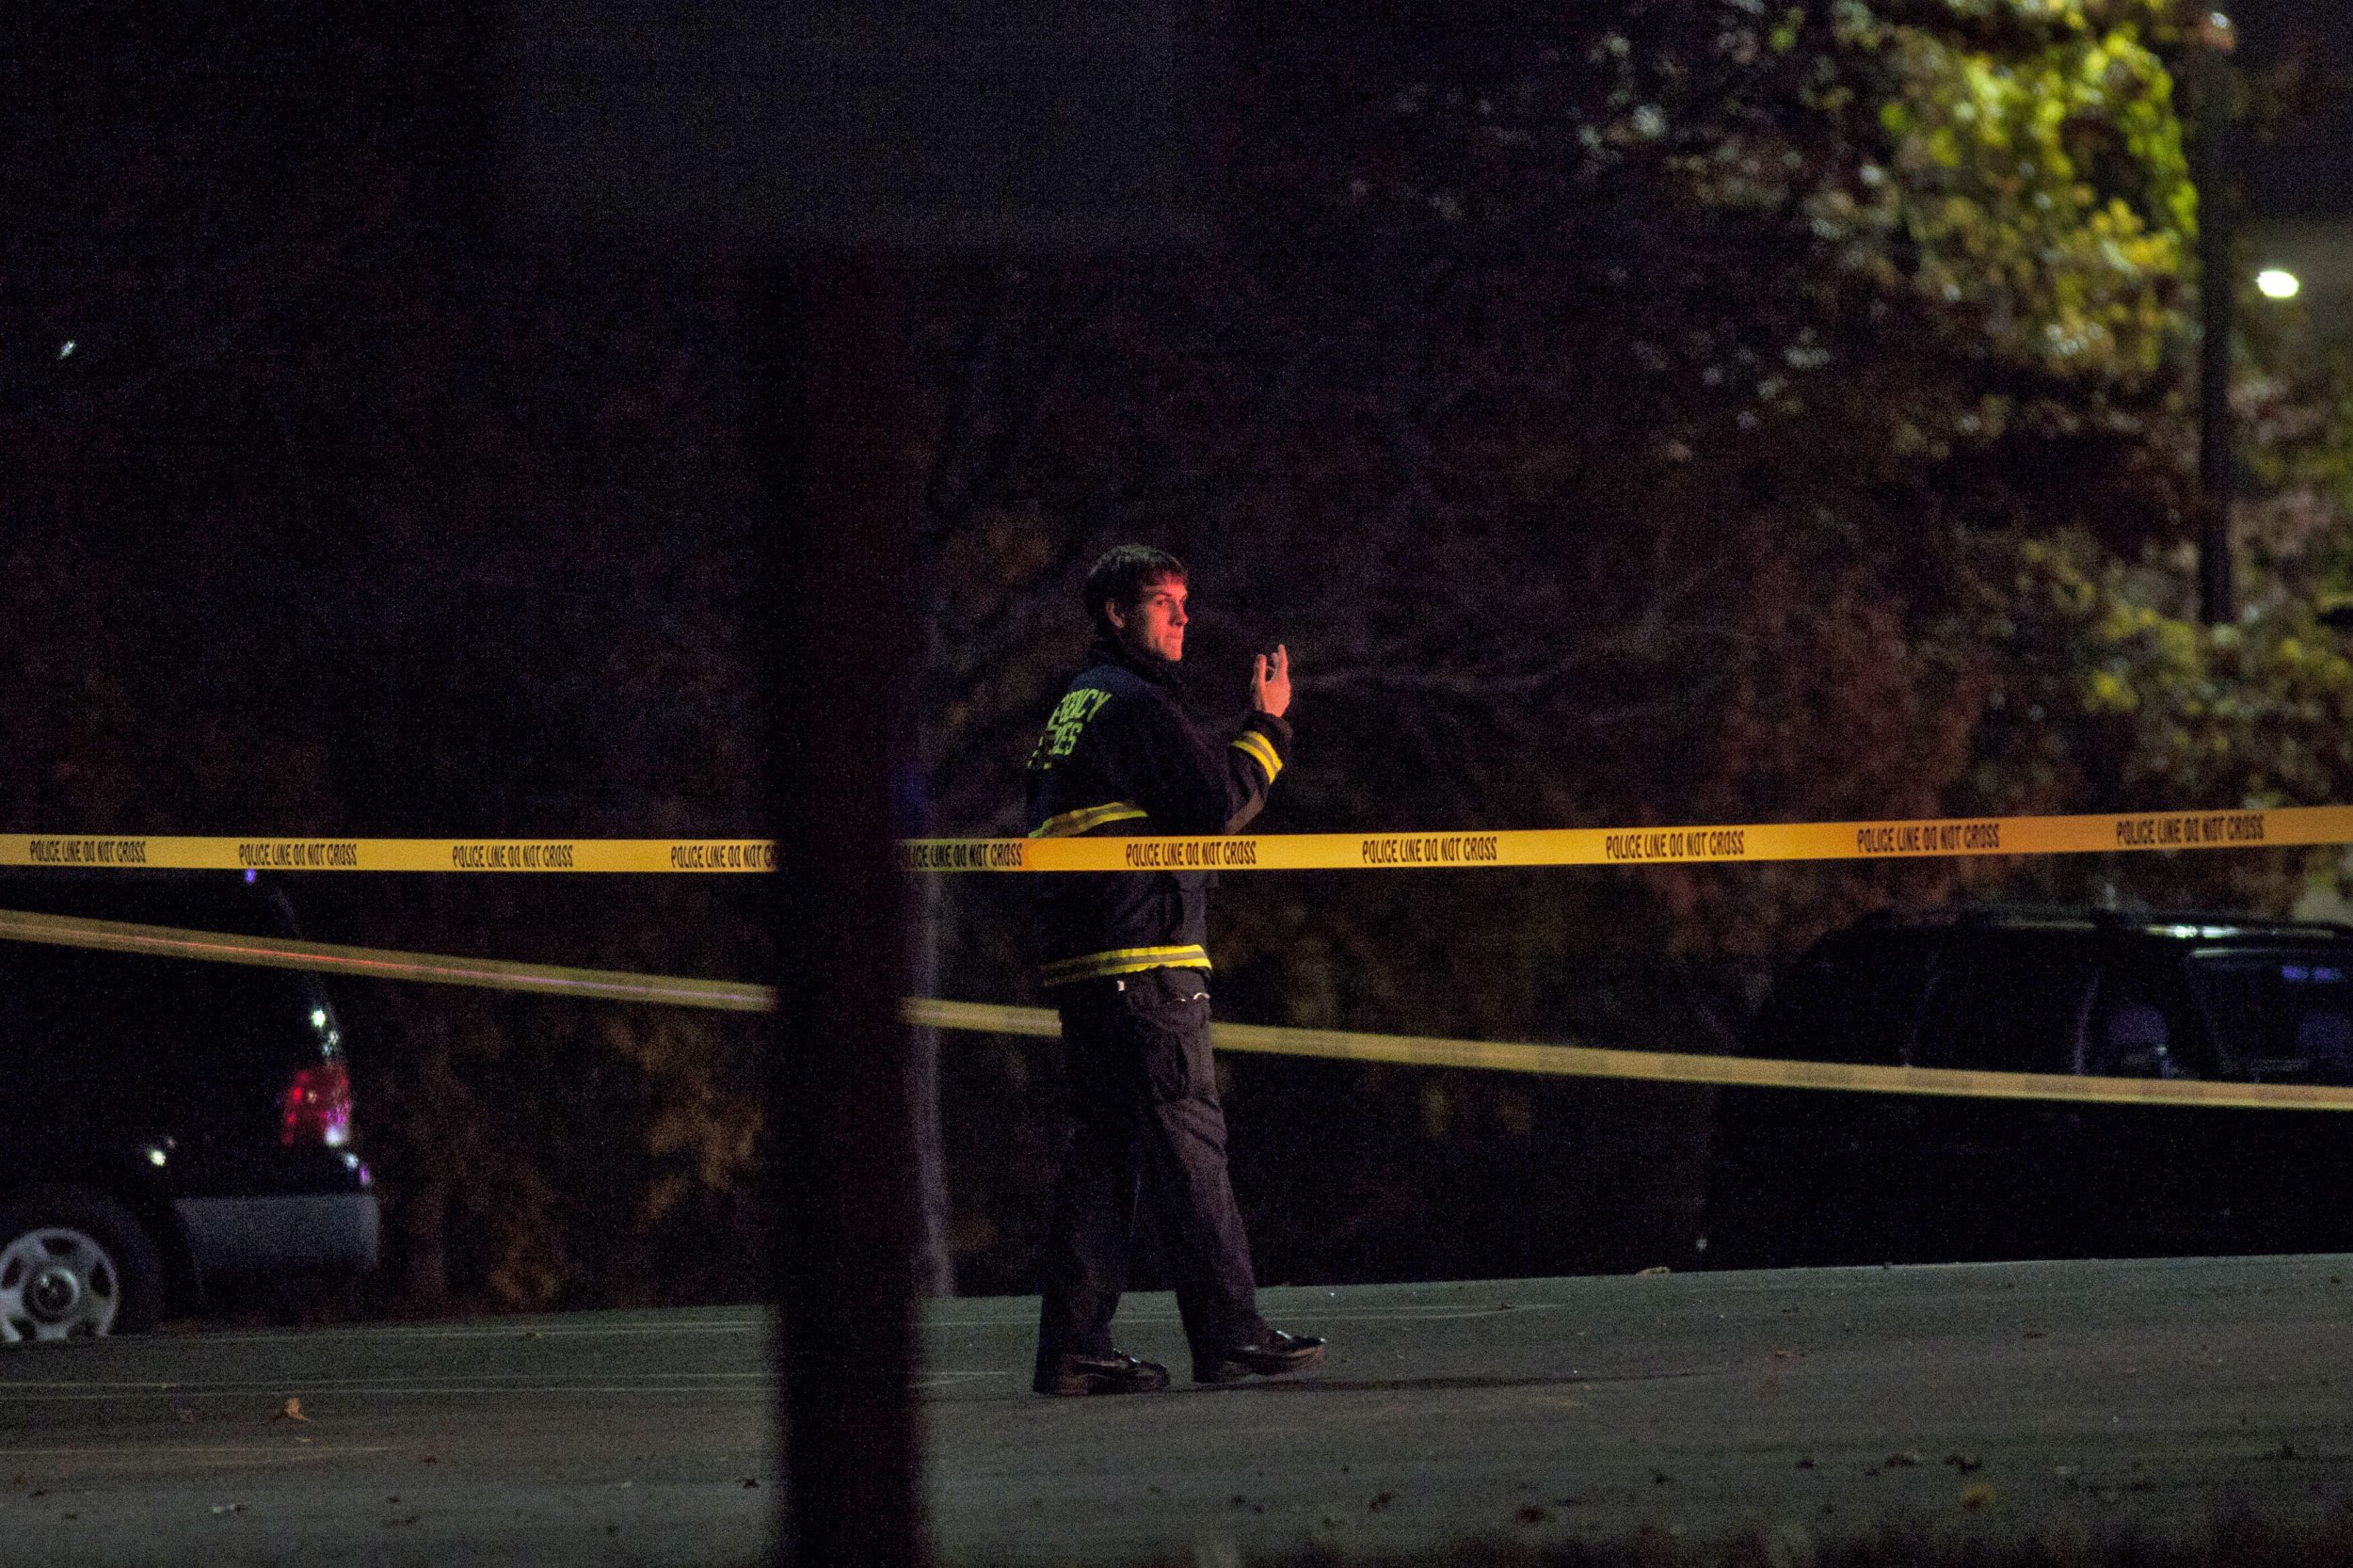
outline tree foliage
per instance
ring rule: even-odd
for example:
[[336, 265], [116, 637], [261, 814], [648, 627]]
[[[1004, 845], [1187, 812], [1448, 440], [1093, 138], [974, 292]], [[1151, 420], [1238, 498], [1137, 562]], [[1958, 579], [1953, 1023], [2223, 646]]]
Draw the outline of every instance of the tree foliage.
[[[1242, 650], [1284, 638], [1295, 656], [1301, 749], [1267, 824], [1273, 830], [1811, 820], [2224, 806], [2343, 795], [2342, 655], [2312, 620], [2307, 589], [2344, 562], [2313, 379], [2263, 417], [2308, 434], [2255, 458], [2300, 478], [2241, 514], [2253, 613], [2218, 632], [2189, 624], [2191, 245], [2197, 220], [2172, 75], [2182, 40], [2157, 0], [1845, 0], [1829, 5], [1612, 3], [1595, 6], [1298, 7], [1242, 10], [1228, 228], [1184, 254], [968, 276], [938, 303], [942, 474], [932, 538], [946, 578], [975, 590], [939, 616], [932, 778], [952, 826], [1007, 826], [1020, 747], [1078, 647], [1074, 582], [1095, 548], [1138, 535], [1196, 560], [1195, 684], [1227, 701]], [[1227, 1009], [1283, 1021], [1710, 1048], [1727, 1044], [1762, 965], [1867, 907], [2002, 892], [2284, 906], [2304, 876], [2288, 857], [2208, 856], [1663, 870], [1486, 878], [1228, 879], [1216, 953]], [[1422, 1118], [1424, 1080], [1367, 1074], [1350, 1114], [1400, 1127], [1405, 1149], [1460, 1148], [1474, 1128], [1634, 1169], [1624, 1128], [1502, 1111], [1509, 1085], [1449, 1085], [1449, 1112]], [[969, 992], [1002, 995], [1021, 969], [1005, 898], [971, 893], [958, 976]], [[1364, 1218], [1397, 1194], [1317, 1190], [1330, 1209]]]
[[[1219, 231], [1160, 252], [938, 264], [923, 279], [925, 787], [940, 831], [1012, 829], [1021, 758], [1085, 638], [1077, 584], [1100, 547], [1140, 536], [1194, 563], [1194, 697], [1209, 716], [1242, 706], [1248, 653], [1285, 640], [1296, 658], [1300, 748], [1264, 826], [1276, 831], [1865, 819], [2344, 799], [2353, 674], [2314, 605], [2353, 589], [2353, 376], [2259, 334], [2238, 372], [2250, 494], [2236, 517], [2249, 613], [2216, 631], [2189, 622], [2188, 248], [2197, 216], [2175, 97], [2173, 8], [2156, 0], [1395, 0], [1232, 7]], [[763, 606], [744, 593], [761, 504], [746, 427], [744, 270], [724, 256], [622, 257], [496, 238], [480, 24], [363, 7], [346, 29], [298, 40], [182, 26], [130, 51], [29, 49], [0, 151], [19, 218], [0, 231], [0, 420], [13, 454], [0, 651], [12, 746], [0, 813], [41, 831], [758, 833], [750, 651]], [[1265, 1021], [1721, 1048], [1765, 965], [1823, 928], [1884, 903], [2002, 890], [2282, 904], [2338, 874], [2332, 857], [2204, 856], [1228, 880], [1215, 940], [1222, 1008]], [[410, 1294], [535, 1304], [740, 1291], [756, 1152], [748, 1032], [545, 1003], [369, 992], [361, 1096]], [[1237, 1168], [1263, 1209], [1269, 1272], [1409, 1268], [1405, 1236], [1447, 1234], [1529, 1265], [1628, 1221], [1547, 1189], [1561, 1235], [1488, 1237], [1430, 1196], [1533, 1169], [1636, 1176], [1693, 1135], [1685, 1101], [1340, 1067], [1308, 1082], [1251, 1063], [1235, 1100]], [[321, 888], [316, 934], [391, 945], [719, 975], [755, 972], [750, 914], [711, 891], [516, 887]], [[1019, 1288], [1051, 1160], [1042, 1063], [1006, 1043], [950, 1048], [958, 1246], [972, 1282]], [[1016, 887], [957, 884], [943, 938], [951, 993], [1018, 1000], [1028, 984]], [[1639, 1256], [1632, 1227], [1587, 1259]]]
[[[741, 447], [740, 289], [724, 257], [658, 264], [588, 250], [501, 245], [487, 222], [483, 24], [441, 8], [360, 6], [325, 30], [206, 17], [107, 39], [74, 7], [28, 22], [1, 103], [0, 424], [10, 455], [0, 601], [0, 704], [13, 743], [0, 773], [0, 815], [14, 831], [298, 835], [730, 836], [759, 832], [745, 568], [758, 483]], [[384, 1177], [389, 1288], [425, 1307], [455, 1301], [518, 1306], [752, 1293], [759, 1274], [752, 1227], [757, 1032], [742, 1024], [346, 984], [362, 1151]], [[312, 936], [395, 948], [729, 976], [758, 971], [757, 919], [721, 889], [365, 878], [295, 887]]]
[[[957, 505], [934, 512], [943, 562], [985, 562], [981, 594], [942, 616], [934, 777], [952, 821], [1002, 824], [1015, 747], [1074, 637], [1063, 599], [1093, 548], [1128, 533], [1172, 541], [1204, 565], [1204, 680], [1213, 687], [1243, 644], [1286, 636], [1298, 655], [1305, 744], [1281, 809], [1298, 826], [1491, 825], [1927, 815], [1963, 796], [1998, 671], [1970, 619], [1986, 545], [2079, 530], [2128, 552], [2172, 537], [2184, 483], [2174, 388], [2186, 345], [2182, 264], [2194, 216], [2156, 4], [1620, 4], [1574, 9], [1498, 5], [1425, 13], [1314, 7], [1246, 13], [1230, 225], [1218, 244], [1178, 256], [1008, 275], [959, 299], [961, 332], [942, 328], [945, 450]], [[1705, 872], [1651, 879], [1670, 947], [1766, 952], [1900, 888], [1950, 888], [1951, 870], [1807, 874], [1804, 890]], [[1244, 939], [1289, 977], [1269, 995], [1366, 994]], [[1619, 891], [1555, 884], [1547, 897], [1609, 908]], [[1483, 917], [1530, 932], [1554, 928], [1519, 904]], [[1593, 921], [1652, 946], [1658, 922]]]

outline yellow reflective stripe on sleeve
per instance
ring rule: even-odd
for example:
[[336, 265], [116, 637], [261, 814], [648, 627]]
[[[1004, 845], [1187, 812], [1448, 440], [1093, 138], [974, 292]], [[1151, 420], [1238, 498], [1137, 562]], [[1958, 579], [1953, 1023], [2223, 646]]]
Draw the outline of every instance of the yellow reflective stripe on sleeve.
[[1113, 950], [1049, 962], [1040, 966], [1040, 983], [1049, 987], [1083, 980], [1125, 975], [1158, 968], [1212, 968], [1205, 949], [1197, 945]]
[[1062, 813], [1049, 818], [1030, 833], [1030, 838], [1048, 838], [1081, 835], [1107, 824], [1124, 821], [1144, 819], [1147, 814], [1140, 806], [1127, 802], [1113, 802]]
[[1231, 743], [1232, 746], [1244, 752], [1258, 762], [1271, 784], [1282, 769], [1283, 761], [1273, 744], [1262, 732], [1253, 729], [1246, 729]]

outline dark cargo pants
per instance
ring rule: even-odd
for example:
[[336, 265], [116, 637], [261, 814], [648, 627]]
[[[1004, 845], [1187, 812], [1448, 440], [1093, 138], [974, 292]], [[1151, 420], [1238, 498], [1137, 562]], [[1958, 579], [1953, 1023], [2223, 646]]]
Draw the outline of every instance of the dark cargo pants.
[[1061, 1170], [1042, 1267], [1043, 1298], [1038, 1353], [1041, 1368], [1062, 1353], [1105, 1355], [1112, 1351], [1110, 1325], [1128, 1277], [1140, 1209], [1148, 1215], [1167, 1258], [1187, 1339], [1198, 1351], [1257, 1340], [1267, 1327], [1256, 1309], [1253, 1270], [1243, 1225], [1227, 1180], [1225, 1124], [1212, 1064], [1206, 976], [1198, 969], [1160, 968], [1124, 977], [1079, 983], [1058, 991], [1075, 1129]]

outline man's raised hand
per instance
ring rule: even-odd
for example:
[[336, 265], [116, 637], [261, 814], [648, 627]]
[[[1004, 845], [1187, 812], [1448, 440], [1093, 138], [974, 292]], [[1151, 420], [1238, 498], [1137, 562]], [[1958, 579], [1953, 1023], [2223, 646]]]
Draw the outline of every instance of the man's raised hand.
[[1278, 717], [1284, 715], [1289, 704], [1291, 695], [1287, 648], [1279, 644], [1272, 656], [1261, 654], [1257, 656], [1251, 684], [1251, 697], [1254, 710]]

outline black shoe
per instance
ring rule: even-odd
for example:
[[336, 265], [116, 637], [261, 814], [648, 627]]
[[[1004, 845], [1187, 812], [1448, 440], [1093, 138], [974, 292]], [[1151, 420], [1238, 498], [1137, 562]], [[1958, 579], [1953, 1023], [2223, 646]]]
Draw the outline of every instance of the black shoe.
[[1305, 1370], [1322, 1361], [1325, 1340], [1319, 1336], [1294, 1336], [1269, 1327], [1259, 1338], [1248, 1343], [1206, 1352], [1195, 1350], [1193, 1378], [1198, 1384], [1230, 1384], [1253, 1375], [1278, 1376]]
[[1032, 1384], [1036, 1393], [1054, 1396], [1075, 1396], [1151, 1392], [1163, 1390], [1170, 1381], [1167, 1369], [1160, 1365], [1137, 1359], [1116, 1350], [1104, 1356], [1064, 1353], [1039, 1367]]

